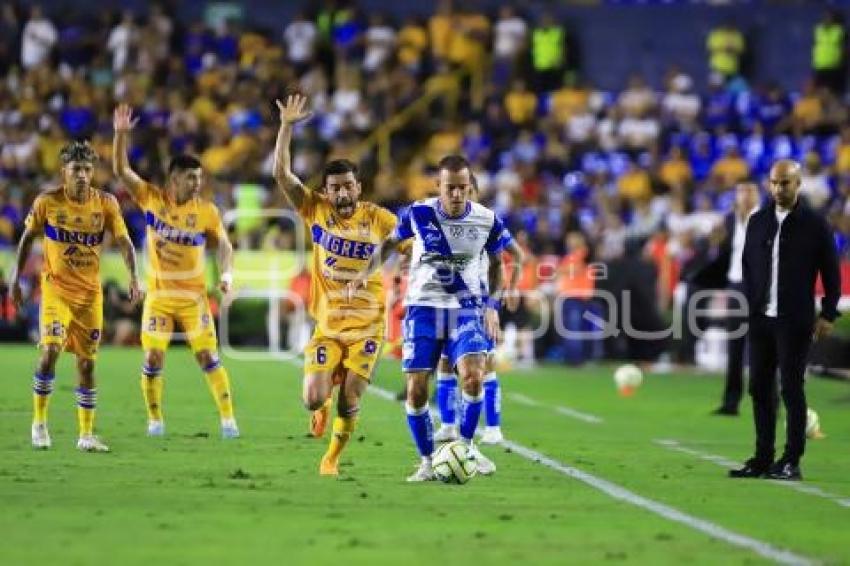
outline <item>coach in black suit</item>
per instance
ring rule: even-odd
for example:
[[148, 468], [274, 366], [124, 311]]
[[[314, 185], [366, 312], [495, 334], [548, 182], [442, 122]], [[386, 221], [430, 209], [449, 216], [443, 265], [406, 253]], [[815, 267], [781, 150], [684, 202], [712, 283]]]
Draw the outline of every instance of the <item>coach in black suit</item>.
[[[756, 453], [742, 468], [730, 471], [730, 477], [765, 477], [784, 480], [801, 480], [800, 460], [804, 453], [807, 406], [804, 391], [804, 376], [811, 342], [829, 334], [838, 315], [837, 306], [840, 294], [840, 273], [833, 235], [825, 220], [798, 200], [801, 178], [800, 164], [789, 160], [780, 160], [770, 170], [769, 187], [774, 201], [753, 214], [748, 225], [743, 255], [743, 283], [749, 306], [750, 382], [756, 432]], [[787, 414], [787, 440], [782, 457], [774, 463], [774, 449], [777, 412], [776, 397], [776, 368], [780, 373], [781, 394]], [[814, 289], [819, 273], [825, 290], [819, 316], [814, 315]]]
[[[750, 182], [742, 182], [736, 186], [735, 210], [726, 216], [723, 226], [725, 234], [719, 245], [717, 254], [711, 261], [696, 271], [689, 282], [702, 289], [726, 289], [740, 294], [744, 294], [742, 259], [747, 226], [750, 217], [759, 205], [759, 190], [757, 184]], [[740, 313], [740, 299], [731, 298], [728, 307], [734, 307], [726, 318], [727, 331], [730, 333], [727, 339], [727, 365], [725, 386], [720, 407], [713, 412], [718, 415], [738, 415], [740, 402], [743, 394], [743, 367], [746, 335], [741, 332], [741, 326], [747, 321]]]

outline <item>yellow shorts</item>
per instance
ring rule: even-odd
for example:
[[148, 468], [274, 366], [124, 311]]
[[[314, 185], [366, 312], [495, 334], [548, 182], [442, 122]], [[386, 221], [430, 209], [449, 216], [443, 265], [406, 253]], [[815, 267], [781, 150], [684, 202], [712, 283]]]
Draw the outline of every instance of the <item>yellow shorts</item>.
[[[382, 351], [382, 337], [359, 337], [351, 341], [347, 341], [341, 338], [332, 338], [320, 333], [317, 329], [314, 333], [305, 350], [305, 365], [304, 369], [306, 374], [329, 371], [333, 373], [334, 383], [339, 383], [340, 369], [346, 369], [366, 380], [370, 381], [372, 373]], [[380, 331], [379, 336], [384, 334]]]
[[141, 342], [144, 350], [167, 350], [176, 326], [180, 327], [193, 352], [217, 349], [217, 340], [215, 326], [206, 295], [170, 293], [159, 291], [148, 295], [145, 300], [143, 308]]
[[65, 350], [87, 359], [95, 359], [102, 332], [103, 322], [103, 296], [99, 293], [86, 302], [78, 303], [69, 300], [58, 293], [51, 284], [44, 282], [41, 287], [42, 293], [40, 312], [40, 346], [59, 345]]

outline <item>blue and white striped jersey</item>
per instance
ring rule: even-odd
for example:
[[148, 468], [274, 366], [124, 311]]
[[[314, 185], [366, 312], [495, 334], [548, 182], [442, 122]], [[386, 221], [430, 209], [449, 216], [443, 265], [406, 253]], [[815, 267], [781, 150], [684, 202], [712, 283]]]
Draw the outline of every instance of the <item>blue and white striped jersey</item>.
[[407, 291], [404, 304], [408, 306], [423, 306], [447, 308], [467, 308], [480, 306], [485, 290], [482, 285], [482, 259], [488, 255], [501, 253], [511, 241], [511, 235], [493, 211], [477, 203], [468, 202], [464, 213], [457, 217], [450, 217], [442, 209], [439, 199], [435, 197], [416, 202], [402, 215], [393, 236], [400, 240], [414, 238]]

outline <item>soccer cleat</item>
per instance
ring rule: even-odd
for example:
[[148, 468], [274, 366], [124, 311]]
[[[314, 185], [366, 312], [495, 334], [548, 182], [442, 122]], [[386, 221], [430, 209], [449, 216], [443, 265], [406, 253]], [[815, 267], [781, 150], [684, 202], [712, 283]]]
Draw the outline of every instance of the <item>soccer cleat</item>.
[[408, 482], [423, 482], [436, 480], [436, 476], [434, 472], [430, 458], [423, 458], [419, 466], [416, 471], [405, 480]]
[[458, 425], [452, 425], [442, 424], [438, 431], [434, 435], [434, 441], [439, 443], [455, 441], [459, 438]]
[[320, 438], [324, 435], [329, 419], [329, 415], [331, 404], [326, 402], [322, 407], [316, 410], [311, 413], [310, 432], [311, 435], [316, 438]]
[[476, 462], [477, 468], [479, 474], [485, 476], [494, 474], [496, 470], [496, 464], [484, 456], [474, 444], [470, 444], [469, 451], [469, 455], [470, 459]]
[[227, 419], [221, 419], [221, 435], [223, 439], [235, 439], [240, 437], [240, 433], [235, 419], [231, 418]]
[[96, 452], [105, 453], [110, 451], [109, 447], [96, 437], [92, 435], [87, 435], [79, 437], [77, 444], [77, 449], [84, 452]]
[[334, 459], [330, 458], [326, 453], [320, 461], [319, 472], [321, 476], [331, 476], [335, 477], [339, 476], [339, 463], [338, 459]]
[[152, 437], [160, 437], [164, 436], [165, 432], [164, 422], [159, 420], [150, 420], [148, 423], [147, 432], [147, 436]]
[[504, 441], [504, 437], [499, 426], [487, 426], [481, 436], [481, 443], [491, 445], [500, 443]]
[[45, 450], [51, 448], [51, 440], [46, 423], [33, 423], [31, 430], [31, 439], [33, 448]]

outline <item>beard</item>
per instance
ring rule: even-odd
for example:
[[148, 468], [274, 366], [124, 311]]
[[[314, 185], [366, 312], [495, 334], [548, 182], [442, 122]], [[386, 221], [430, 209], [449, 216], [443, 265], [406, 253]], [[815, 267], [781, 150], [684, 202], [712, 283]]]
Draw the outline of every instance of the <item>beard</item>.
[[354, 201], [351, 199], [344, 198], [338, 200], [335, 204], [335, 209], [339, 212], [353, 211], [354, 207]]

